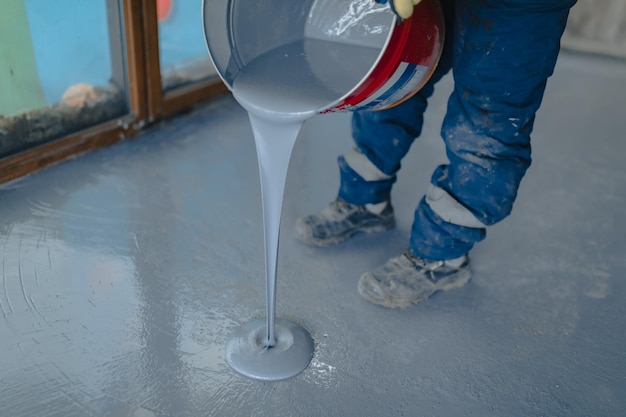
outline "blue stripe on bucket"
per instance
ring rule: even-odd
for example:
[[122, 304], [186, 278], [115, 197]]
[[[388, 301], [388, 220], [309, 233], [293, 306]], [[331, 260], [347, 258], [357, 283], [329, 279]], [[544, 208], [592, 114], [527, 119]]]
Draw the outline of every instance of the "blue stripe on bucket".
[[403, 73], [400, 78], [386, 93], [379, 97], [376, 101], [381, 102], [387, 99], [397, 91], [403, 87], [411, 78], [415, 71], [416, 65], [413, 64], [409, 64]]
[[404, 70], [402, 74], [394, 84], [389, 88], [380, 96], [370, 102], [363, 105], [358, 108], [361, 109], [371, 108], [383, 102], [388, 99], [393, 95], [403, 88], [411, 79], [415, 73], [418, 66], [414, 64], [408, 64]]

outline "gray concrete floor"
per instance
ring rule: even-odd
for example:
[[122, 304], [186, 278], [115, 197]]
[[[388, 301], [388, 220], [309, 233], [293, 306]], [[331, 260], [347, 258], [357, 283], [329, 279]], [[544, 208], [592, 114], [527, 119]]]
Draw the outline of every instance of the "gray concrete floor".
[[0, 289], [0, 417], [363, 416], [622, 416], [626, 411], [626, 255], [624, 206], [626, 202], [626, 62], [563, 53], [538, 115], [534, 137], [534, 163], [522, 185], [513, 216], [489, 230], [489, 237], [473, 250], [474, 277], [468, 287], [435, 296], [426, 303], [407, 310], [389, 311], [369, 304], [356, 294], [357, 277], [405, 249], [414, 209], [436, 165], [446, 160], [438, 132], [452, 84], [450, 77], [443, 80], [429, 108], [423, 139], [416, 143], [407, 157], [393, 195], [399, 227], [379, 236], [361, 236], [336, 248], [316, 249], [303, 246], [292, 238], [294, 219], [324, 206], [334, 197], [338, 184], [335, 157], [349, 146], [349, 114], [318, 116], [306, 125], [294, 151], [284, 201], [278, 287], [278, 315], [302, 323], [315, 338], [316, 350], [311, 366], [296, 378], [276, 383], [258, 383], [235, 374], [224, 361], [223, 350], [230, 332], [243, 322], [265, 315], [260, 190], [254, 144], [245, 112], [229, 97], [219, 99], [188, 115], [169, 121], [136, 139], [72, 160], [4, 187], [0, 194], [0, 235], [2, 239], [2, 271]]

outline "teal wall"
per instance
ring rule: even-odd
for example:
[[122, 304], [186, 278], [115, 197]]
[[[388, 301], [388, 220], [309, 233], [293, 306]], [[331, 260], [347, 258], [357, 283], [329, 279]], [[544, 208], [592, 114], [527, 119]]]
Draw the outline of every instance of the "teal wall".
[[23, 0], [3, 0], [0, 15], [0, 115], [9, 116], [44, 106], [45, 102], [38, 76], [32, 44], [27, 21], [26, 11]]

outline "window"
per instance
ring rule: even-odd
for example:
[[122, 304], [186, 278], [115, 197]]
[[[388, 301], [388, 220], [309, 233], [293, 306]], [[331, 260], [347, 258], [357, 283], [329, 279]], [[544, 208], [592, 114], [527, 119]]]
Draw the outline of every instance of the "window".
[[0, 45], [0, 84], [0, 110], [2, 126], [0, 156], [6, 156], [118, 117], [128, 112], [124, 65], [122, 58], [123, 51], [119, 9], [116, 4], [108, 4], [104, 1], [67, 0], [52, 2], [45, 0], [5, 0], [5, 9], [0, 18], [0, 37], [4, 40]]
[[3, 0], [3, 10], [0, 14], [0, 184], [79, 153], [110, 144], [136, 133], [150, 123], [226, 91], [211, 65], [204, 44], [201, 14], [201, 0], [188, 0]]
[[159, 53], [163, 90], [167, 91], [190, 83], [208, 79], [215, 76], [216, 72], [211, 64], [205, 44], [200, 10], [201, 2], [194, 0], [156, 0], [157, 4], [158, 29], [159, 37]]

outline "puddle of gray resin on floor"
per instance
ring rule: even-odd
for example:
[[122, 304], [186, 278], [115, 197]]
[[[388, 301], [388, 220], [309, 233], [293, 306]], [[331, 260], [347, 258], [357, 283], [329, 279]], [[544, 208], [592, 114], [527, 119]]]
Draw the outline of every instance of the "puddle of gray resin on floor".
[[285, 183], [291, 153], [303, 121], [278, 120], [273, 122], [258, 117], [252, 112], [250, 118], [256, 143], [261, 183], [265, 247], [267, 320], [250, 322], [244, 325], [233, 334], [226, 348], [226, 360], [236, 371], [251, 378], [265, 380], [281, 380], [297, 375], [308, 366], [313, 354], [313, 342], [307, 331], [300, 326], [284, 319], [276, 320], [276, 302], [277, 266], [281, 210]]
[[[312, 339], [308, 332], [295, 323], [282, 319], [276, 320], [276, 301], [277, 267], [281, 212], [285, 184], [291, 153], [304, 122], [313, 116], [322, 105], [332, 100], [332, 93], [316, 97], [314, 93], [318, 90], [313, 76], [311, 80], [304, 79], [300, 86], [309, 93], [295, 92], [291, 89], [279, 89], [285, 94], [276, 94], [276, 83], [282, 83], [282, 76], [274, 77], [278, 73], [288, 76], [306, 61], [300, 53], [286, 54], [282, 48], [278, 48], [259, 57], [242, 70], [233, 83], [233, 94], [240, 104], [247, 109], [256, 145], [261, 184], [265, 253], [267, 321], [255, 321], [245, 324], [233, 334], [226, 348], [226, 361], [238, 372], [251, 378], [265, 380], [281, 380], [297, 375], [308, 366], [314, 351]], [[277, 60], [283, 64], [277, 68], [273, 65]], [[289, 56], [294, 58], [285, 60]]]

